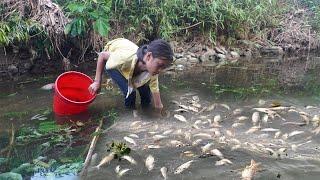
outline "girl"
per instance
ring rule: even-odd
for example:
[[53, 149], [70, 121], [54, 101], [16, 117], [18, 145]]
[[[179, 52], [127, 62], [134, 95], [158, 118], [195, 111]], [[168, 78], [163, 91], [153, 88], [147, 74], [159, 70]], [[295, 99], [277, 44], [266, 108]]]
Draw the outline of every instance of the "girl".
[[125, 106], [128, 108], [135, 108], [136, 89], [138, 90], [141, 98], [141, 106], [146, 107], [150, 105], [151, 101], [151, 93], [154, 101], [154, 107], [160, 110], [164, 107], [161, 101], [158, 82], [158, 74], [172, 63], [173, 59], [173, 52], [169, 44], [165, 41], [160, 39], [152, 41], [149, 45], [144, 45], [140, 48], [132, 42], [124, 38], [120, 38], [108, 42], [104, 51], [99, 54], [95, 78], [94, 82], [88, 88], [91, 94], [96, 93], [99, 88], [100, 88], [102, 76], [102, 71], [105, 66], [106, 73], [114, 80], [121, 90], [125, 97]]

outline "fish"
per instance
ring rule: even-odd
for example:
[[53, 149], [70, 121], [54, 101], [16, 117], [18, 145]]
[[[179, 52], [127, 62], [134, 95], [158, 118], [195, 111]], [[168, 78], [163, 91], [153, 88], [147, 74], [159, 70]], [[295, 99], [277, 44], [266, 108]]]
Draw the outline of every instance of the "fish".
[[169, 136], [159, 135], [154, 135], [153, 138], [156, 142], [157, 141], [168, 137]]
[[274, 138], [276, 139], [280, 137], [281, 131], [279, 131], [275, 133]]
[[219, 105], [227, 109], [228, 110], [230, 110], [231, 109], [229, 105], [225, 104], [221, 104]]
[[178, 174], [182, 173], [182, 172], [190, 167], [190, 166], [194, 161], [195, 160], [191, 160], [183, 164], [176, 168], [176, 171], [175, 169], [174, 174]]
[[250, 129], [245, 132], [245, 134], [248, 134], [253, 133], [257, 131], [262, 127], [260, 126], [254, 126], [250, 128]]
[[281, 138], [284, 140], [288, 139], [289, 136], [288, 133], [284, 133], [286, 134], [283, 134]]
[[178, 147], [180, 147], [184, 145], [181, 141], [175, 140], [171, 140], [170, 143], [175, 146]]
[[173, 132], [173, 130], [169, 129], [171, 130], [167, 130], [162, 133], [163, 135], [167, 135]]
[[115, 155], [115, 153], [111, 152], [111, 153], [103, 158], [96, 167], [98, 169], [100, 169], [101, 166], [108, 163], [114, 159]]
[[305, 107], [307, 108], [305, 109], [317, 109], [317, 107], [309, 105]]
[[209, 111], [207, 112], [214, 110], [216, 106], [216, 103], [213, 104], [207, 107], [206, 111]]
[[218, 115], [214, 116], [214, 123], [217, 123], [217, 125], [220, 121], [221, 123], [221, 115]]
[[307, 125], [310, 123], [310, 119], [307, 115], [301, 114], [300, 113], [300, 117], [301, 117], [303, 121], [305, 121]]
[[252, 121], [253, 125], [256, 125], [260, 120], [260, 116], [259, 112], [254, 112], [252, 115]]
[[146, 158], [145, 165], [150, 172], [154, 167], [154, 164], [155, 160], [153, 156], [151, 155], [150, 155]]
[[133, 110], [133, 116], [134, 118], [138, 118], [139, 116], [138, 115], [138, 111], [137, 110]]
[[230, 137], [234, 137], [235, 135], [235, 131], [233, 130], [226, 130], [226, 134]]
[[210, 149], [210, 154], [217, 156], [221, 159], [223, 159], [223, 154], [217, 149], [212, 149], [211, 151]]
[[136, 134], [130, 134], [127, 136], [134, 138], [138, 138], [140, 137]]
[[130, 126], [131, 127], [135, 126], [139, 123], [141, 123], [141, 121], [135, 121], [131, 123]]
[[207, 144], [201, 147], [202, 152], [205, 153], [210, 149], [213, 144], [214, 143], [207, 143]]
[[148, 149], [158, 149], [162, 147], [159, 145], [145, 145], [144, 147]]
[[256, 173], [259, 169], [260, 163], [256, 163], [252, 158], [251, 163], [250, 165], [245, 167], [241, 174], [242, 178], [242, 180], [252, 180], [254, 177]]
[[288, 137], [290, 137], [304, 133], [304, 131], [300, 131], [294, 130], [296, 131], [292, 131], [292, 132], [288, 134]]
[[55, 88], [55, 83], [51, 83], [47, 84], [41, 87], [40, 89], [45, 90], [51, 90]]
[[166, 167], [162, 167], [160, 170], [161, 173], [164, 179], [167, 179], [167, 175], [168, 169]]
[[320, 124], [320, 119], [319, 115], [314, 115], [312, 119], [313, 125], [315, 127], [319, 126]]
[[233, 123], [232, 126], [232, 128], [236, 128], [240, 126], [244, 125], [244, 123]]
[[116, 165], [115, 171], [118, 175], [120, 171], [120, 165], [118, 165], [117, 167]]
[[247, 117], [245, 116], [241, 116], [237, 118], [239, 121], [244, 121], [250, 118]]
[[174, 118], [175, 118], [180, 121], [183, 122], [187, 122], [186, 118], [184, 116], [176, 114], [174, 114]]
[[194, 125], [200, 124], [202, 121], [203, 120], [196, 120], [194, 123]]
[[178, 112], [182, 113], [185, 112], [189, 112], [189, 110], [187, 109], [180, 108], [175, 110], [174, 111], [174, 112]]
[[194, 138], [199, 137], [210, 139], [213, 137], [209, 134], [205, 133], [198, 133], [193, 135]]
[[136, 165], [137, 163], [133, 158], [127, 155], [123, 155], [122, 157], [121, 155], [121, 158], [126, 160], [132, 164]]
[[200, 139], [196, 139], [196, 140], [192, 142], [192, 146], [195, 146], [199, 144], [204, 140]]
[[299, 144], [295, 145], [297, 144], [292, 144], [291, 147], [293, 151], [297, 151], [297, 149], [298, 147], [306, 144], [312, 142], [310, 139], [309, 141]]
[[267, 114], [263, 114], [265, 115], [262, 117], [262, 122], [266, 124], [268, 123], [269, 116]]
[[243, 110], [239, 108], [237, 110], [236, 108], [233, 112], [233, 115], [240, 115], [241, 114]]
[[320, 132], [320, 126], [315, 129], [311, 131], [313, 132], [311, 133], [315, 133], [313, 134], [318, 135]]
[[132, 138], [125, 136], [123, 139], [128, 142], [134, 145], [135, 147], [136, 145], [136, 143]]
[[279, 131], [279, 129], [271, 128], [265, 128], [260, 130], [263, 132], [275, 132]]
[[234, 164], [228, 159], [222, 159], [218, 161], [216, 161], [215, 165], [218, 166], [224, 165], [227, 164]]
[[261, 107], [262, 106], [266, 104], [266, 101], [261, 99], [259, 99], [258, 103]]
[[265, 151], [269, 152], [270, 156], [271, 155], [275, 154], [275, 151], [273, 149], [269, 148], [264, 148]]
[[132, 169], [127, 169], [129, 168], [121, 170], [120, 170], [118, 174], [119, 177], [123, 177], [121, 176], [126, 175], [124, 174], [131, 170]]

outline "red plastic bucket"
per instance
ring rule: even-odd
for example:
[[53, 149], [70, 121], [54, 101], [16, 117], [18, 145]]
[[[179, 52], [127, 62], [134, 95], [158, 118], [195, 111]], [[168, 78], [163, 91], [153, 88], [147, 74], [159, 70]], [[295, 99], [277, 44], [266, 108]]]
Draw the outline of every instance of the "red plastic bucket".
[[96, 94], [93, 95], [89, 93], [88, 88], [93, 81], [90, 77], [82, 73], [74, 71], [70, 71], [62, 74], [56, 79], [55, 84], [55, 89], [53, 107], [54, 112], [58, 115], [72, 115], [77, 114], [83, 112], [87, 110], [88, 106], [95, 98]]

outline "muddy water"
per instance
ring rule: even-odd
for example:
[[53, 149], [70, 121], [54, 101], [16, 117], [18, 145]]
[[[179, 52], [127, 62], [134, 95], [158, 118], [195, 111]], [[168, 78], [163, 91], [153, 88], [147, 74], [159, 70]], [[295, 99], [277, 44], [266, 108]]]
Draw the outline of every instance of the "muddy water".
[[[123, 110], [122, 97], [116, 86], [110, 90], [103, 90], [89, 109], [89, 118], [94, 118], [113, 108], [119, 115], [118, 119], [110, 129], [111, 122], [106, 122], [104, 129], [110, 128], [101, 135], [95, 151], [98, 157], [91, 167], [95, 165], [107, 154], [106, 147], [112, 140], [124, 142], [123, 137], [133, 133], [139, 135], [136, 146], [128, 144], [133, 151], [129, 154], [139, 163], [135, 167], [124, 160], [120, 161], [116, 160], [98, 170], [92, 167], [87, 177], [97, 179], [113, 179], [118, 178], [114, 170], [117, 165], [132, 169], [121, 178], [126, 179], [162, 179], [160, 169], [163, 165], [168, 168], [168, 179], [240, 179], [242, 169], [249, 164], [251, 159], [261, 163], [261, 168], [255, 179], [316, 179], [320, 174], [319, 147], [319, 135], [310, 132], [316, 128], [310, 124], [301, 126], [283, 124], [287, 122], [303, 123], [303, 118], [295, 111], [276, 111], [282, 117], [269, 118], [268, 123], [260, 123], [262, 128], [273, 128], [280, 129], [281, 133], [280, 138], [274, 138], [274, 132], [264, 132], [258, 131], [251, 134], [244, 133], [252, 126], [251, 117], [255, 107], [268, 107], [275, 103], [295, 110], [309, 114], [310, 118], [319, 113], [320, 92], [319, 83], [319, 71], [320, 59], [316, 56], [311, 57], [287, 58], [264, 58], [252, 60], [242, 60], [237, 63], [214, 68], [210, 64], [199, 67], [194, 67], [185, 71], [174, 70], [163, 75], [161, 79], [161, 90], [164, 106], [170, 116], [160, 117], [153, 111], [138, 109], [138, 117], [134, 118], [132, 112], [128, 110]], [[0, 134], [1, 138], [0, 149], [4, 148], [9, 142], [10, 130], [13, 124], [17, 129], [24, 124], [32, 126], [33, 122], [29, 119], [44, 109], [51, 109], [53, 92], [40, 90], [41, 85], [52, 82], [52, 80], [39, 83], [35, 82], [25, 83], [11, 87], [6, 84], [1, 84], [0, 114], [6, 114], [1, 119]], [[179, 113], [173, 111], [180, 108], [171, 101], [176, 101], [184, 105], [191, 106], [190, 102], [194, 96], [199, 97], [200, 110], [215, 103], [217, 107], [213, 110], [200, 113], [192, 112]], [[213, 143], [212, 149], [217, 148], [233, 163], [221, 166], [214, 165], [219, 157], [206, 155], [201, 152], [201, 147], [208, 143]], [[234, 115], [233, 110], [242, 108], [241, 116], [248, 116], [248, 120], [244, 121], [242, 126], [230, 128], [239, 115]], [[195, 160], [189, 168], [178, 175], [172, 174], [179, 165], [190, 160]], [[145, 159], [150, 153], [156, 160], [154, 169], [149, 172], [144, 165]], [[272, 155], [264, 150], [263, 146], [276, 151], [280, 148], [287, 148], [286, 152], [280, 156]], [[212, 127], [208, 120], [212, 122], [215, 115], [221, 115], [223, 121], [218, 124], [222, 127]], [[291, 132], [295, 130], [303, 131], [305, 132], [281, 141], [283, 134]], [[162, 134], [165, 130], [173, 130], [165, 138], [156, 142], [152, 136]], [[172, 114], [180, 114], [186, 117], [188, 123], [181, 122], [174, 118]], [[141, 125], [138, 129], [130, 127], [130, 123], [137, 120], [141, 121]], [[176, 147], [171, 144], [170, 140], [178, 140], [184, 143], [181, 147]], [[212, 138], [194, 137], [197, 133], [206, 133], [212, 135]], [[298, 147], [296, 151], [291, 150], [292, 143], [298, 145], [307, 141], [312, 141]], [[155, 144], [162, 147], [158, 149], [147, 149], [146, 145]], [[204, 140], [200, 144], [192, 146], [193, 141], [200, 138]], [[199, 129], [192, 127], [195, 121], [200, 120]], [[38, 179], [45, 178], [37, 173], [33, 178]], [[218, 104], [227, 104], [231, 109], [229, 110]], [[58, 123], [60, 122], [51, 113], [49, 116]], [[191, 151], [193, 154], [185, 155], [185, 151]], [[12, 118], [12, 112], [20, 112]], [[261, 117], [266, 113], [259, 112]], [[309, 105], [315, 108], [305, 108]]]

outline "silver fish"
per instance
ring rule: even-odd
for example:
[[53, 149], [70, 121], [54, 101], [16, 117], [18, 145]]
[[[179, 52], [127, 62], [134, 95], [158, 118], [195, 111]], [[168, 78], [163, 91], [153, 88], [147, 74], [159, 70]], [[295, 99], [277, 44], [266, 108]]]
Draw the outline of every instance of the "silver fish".
[[215, 165], [218, 166], [224, 165], [227, 164], [234, 164], [228, 159], [222, 159], [218, 161], [216, 161]]
[[47, 84], [41, 87], [40, 89], [45, 90], [49, 90], [54, 89], [55, 85], [55, 83], [49, 83], [51, 84]]
[[198, 133], [193, 135], [194, 138], [198, 137], [210, 139], [213, 137], [209, 134], [205, 133]]
[[211, 151], [210, 149], [210, 154], [217, 156], [221, 159], [223, 159], [223, 154], [217, 149], [212, 149]]
[[140, 137], [136, 134], [130, 134], [127, 136], [134, 138], [138, 138]]
[[131, 170], [132, 169], [122, 169], [124, 170], [120, 170], [118, 174], [119, 177], [123, 177], [121, 176], [126, 175], [124, 174]]
[[127, 155], [123, 155], [125, 156], [121, 156], [121, 158], [126, 160], [132, 164], [136, 165], [137, 163], [133, 158]]
[[213, 144], [214, 143], [207, 143], [207, 144], [201, 147], [202, 152], [205, 153], [210, 149]]
[[173, 132], [173, 130], [169, 129], [171, 130], [167, 130], [162, 133], [163, 135], [167, 135]]
[[221, 116], [222, 115], [217, 115], [215, 116], [214, 117], [214, 123], [220, 123], [222, 119]]
[[229, 107], [231, 106], [229, 106], [226, 104], [221, 104], [219, 105], [227, 109], [228, 110], [232, 109]]
[[134, 145], [135, 147], [136, 145], [136, 143], [132, 138], [125, 136], [123, 139], [128, 142]]
[[145, 148], [150, 149], [158, 149], [162, 147], [159, 145], [145, 145]]
[[245, 116], [241, 116], [237, 118], [239, 121], [244, 121], [250, 118], [247, 117]]
[[279, 129], [271, 128], [265, 128], [260, 130], [263, 132], [275, 132], [279, 131]]
[[175, 146], [178, 147], [180, 147], [184, 145], [181, 141], [175, 140], [171, 140], [170, 143]]
[[281, 131], [279, 131], [275, 133], [274, 138], [276, 139], [280, 137]]
[[260, 120], [260, 116], [259, 112], [254, 112], [252, 115], [252, 121], [253, 125], [256, 125]]
[[115, 171], [118, 175], [120, 171], [120, 165], [118, 165], [117, 167], [116, 165]]
[[184, 116], [176, 114], [174, 114], [174, 118], [175, 118], [180, 121], [183, 122], [187, 122], [186, 118]]
[[270, 117], [266, 114], [265, 114], [262, 119], [262, 122], [266, 124], [268, 123], [268, 118]]
[[241, 114], [243, 110], [239, 108], [237, 110], [236, 108], [233, 112], [233, 115], [240, 115]]
[[191, 160], [183, 164], [178, 167], [177, 168], [174, 172], [174, 174], [179, 174], [183, 172], [185, 170], [190, 167], [190, 166], [194, 161], [195, 160]]
[[166, 167], [162, 167], [160, 170], [161, 173], [164, 179], [167, 179], [167, 171], [168, 171]]
[[108, 163], [112, 160], [114, 159], [115, 155], [115, 153], [111, 152], [110, 154], [104, 157], [96, 167], [98, 169], [100, 169], [101, 166]]
[[257, 131], [262, 127], [259, 126], [254, 126], [252, 127], [248, 130], [244, 133], [247, 134], [253, 133]]
[[154, 164], [155, 160], [153, 156], [151, 155], [150, 155], [146, 158], [145, 165], [150, 172], [154, 167]]
[[290, 137], [304, 133], [304, 131], [300, 131], [294, 130], [296, 131], [292, 131], [292, 132], [288, 134], [288, 137]]
[[244, 123], [233, 123], [232, 126], [232, 128], [236, 128], [240, 126], [244, 125]]
[[203, 141], [202, 139], [198, 139], [192, 142], [193, 147], [194, 146], [198, 145], [199, 144]]
[[260, 163], [257, 163], [253, 160], [251, 160], [251, 164], [248, 166], [246, 166], [242, 172], [242, 180], [252, 180], [258, 170], [258, 169], [260, 165]]

